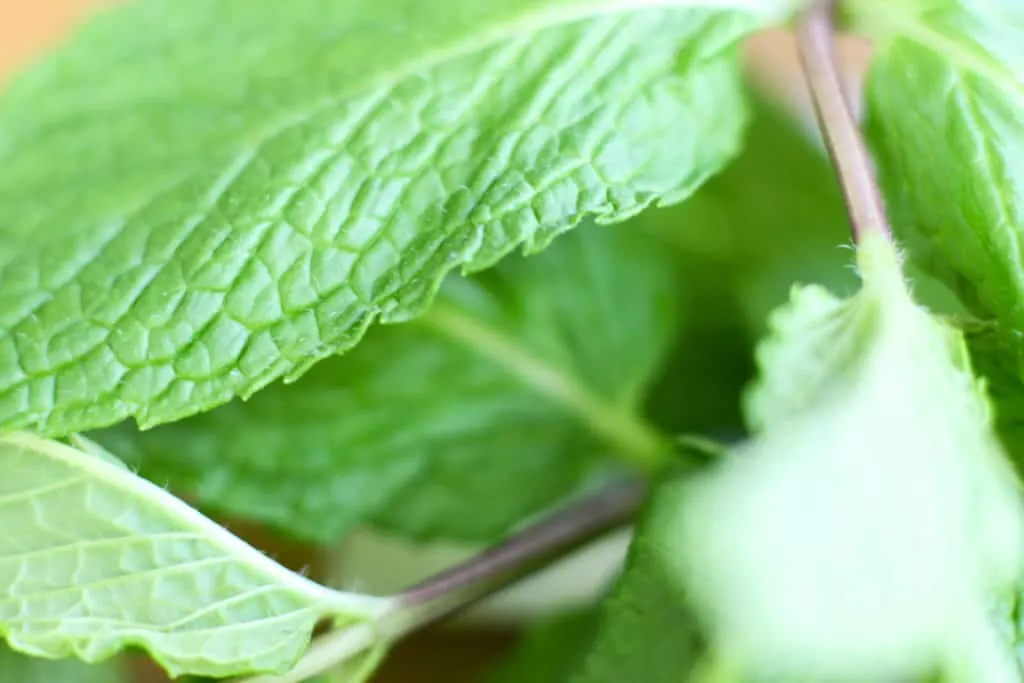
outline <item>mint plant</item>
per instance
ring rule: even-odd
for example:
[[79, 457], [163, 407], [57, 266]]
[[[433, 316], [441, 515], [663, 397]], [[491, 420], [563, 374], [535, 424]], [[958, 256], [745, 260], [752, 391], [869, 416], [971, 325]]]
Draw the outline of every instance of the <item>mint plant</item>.
[[[633, 0], [447, 0], [443, 3], [207, 0], [136, 0], [104, 12], [8, 85], [0, 98], [0, 629], [0, 681], [124, 682], [123, 655], [141, 650], [173, 677], [277, 683], [366, 681], [399, 639], [528, 576], [608, 531], [636, 521], [629, 558], [602, 604], [537, 625], [491, 683], [742, 682], [764, 680], [1022, 682], [1020, 598], [1024, 583], [1024, 513], [1017, 470], [1024, 461], [1024, 342], [1020, 157], [1024, 130], [1024, 6], [1014, 0]], [[392, 595], [368, 595], [290, 571], [215, 522], [222, 516], [241, 517], [330, 550], [361, 525], [413, 540], [464, 540], [488, 547], [476, 557]], [[753, 30], [787, 23], [795, 28], [828, 156], [742, 79], [738, 49]], [[854, 30], [875, 40], [862, 136], [832, 54], [837, 30]]]

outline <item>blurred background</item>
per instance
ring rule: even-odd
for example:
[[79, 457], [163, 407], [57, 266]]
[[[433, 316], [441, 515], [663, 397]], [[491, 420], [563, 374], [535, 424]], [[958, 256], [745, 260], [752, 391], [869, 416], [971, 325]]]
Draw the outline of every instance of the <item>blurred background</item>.
[[[397, 647], [372, 682], [377, 683], [468, 683], [482, 680], [485, 671], [515, 644], [520, 624], [539, 615], [582, 606], [602, 592], [622, 558], [629, 536], [621, 533], [589, 549], [529, 585], [502, 596], [463, 619], [428, 630]], [[232, 530], [291, 568], [305, 571], [319, 580], [374, 591], [386, 591], [400, 587], [472, 553], [473, 548], [447, 547], [417, 548], [367, 533], [357, 534], [341, 547], [327, 552], [278, 538], [259, 528], [226, 519]], [[0, 0], [0, 84], [33, 58], [110, 0]], [[791, 38], [783, 31], [772, 31], [757, 36], [749, 43], [746, 56], [750, 80], [806, 123], [811, 121], [810, 105], [799, 77], [799, 66]], [[844, 42], [842, 58], [855, 91], [867, 60], [869, 46], [852, 40]], [[136, 674], [138, 682], [155, 683], [165, 680], [147, 662], [139, 661]], [[689, 245], [699, 252], [701, 245]]]

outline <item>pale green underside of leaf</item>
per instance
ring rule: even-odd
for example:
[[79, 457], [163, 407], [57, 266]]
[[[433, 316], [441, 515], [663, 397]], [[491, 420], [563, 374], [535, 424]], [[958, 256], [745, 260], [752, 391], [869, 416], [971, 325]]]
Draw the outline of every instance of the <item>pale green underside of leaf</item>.
[[110, 663], [90, 665], [74, 660], [49, 660], [29, 657], [9, 650], [0, 646], [0, 683], [126, 683], [127, 678], [116, 664]]
[[420, 313], [448, 271], [486, 268], [518, 246], [534, 252], [587, 215], [609, 222], [633, 215], [652, 202], [679, 202], [735, 152], [744, 117], [734, 40], [785, 10], [786, 0], [518, 0], [498, 3], [487, 0], [253, 3], [246, 0], [141, 0], [97, 18], [70, 43], [16, 81], [0, 102], [0, 418], [2, 426], [33, 426], [51, 435], [103, 426], [134, 415], [144, 426], [170, 421], [254, 392], [276, 378], [295, 378], [316, 361], [354, 346], [373, 320], [400, 321]]
[[749, 396], [748, 415], [756, 436], [718, 469], [696, 480], [678, 511], [675, 534], [685, 551], [678, 558], [678, 570], [708, 626], [716, 648], [746, 671], [784, 678], [814, 673], [817, 680], [908, 680], [942, 669], [954, 681], [1018, 681], [1015, 666], [990, 623], [989, 608], [1020, 576], [1024, 561], [1024, 526], [1019, 489], [991, 430], [986, 397], [971, 371], [962, 337], [911, 302], [892, 248], [875, 235], [858, 249], [864, 288], [845, 302], [816, 287], [795, 290], [792, 302], [774, 316], [772, 336], [758, 349], [762, 378]]
[[318, 619], [327, 616], [353, 621], [370, 618], [385, 601], [330, 591], [285, 570], [170, 495], [133, 475], [128, 469], [94, 455], [22, 432], [0, 437], [0, 529], [0, 585], [5, 586], [0, 605], [0, 632], [13, 648], [29, 655], [56, 658], [73, 656], [89, 662], [103, 661], [127, 646], [143, 647], [172, 674], [227, 676], [254, 671], [283, 671], [304, 652]]
[[126, 426], [98, 433], [96, 437], [141, 466], [143, 474], [160, 483], [165, 481], [217, 509], [269, 522], [298, 535], [322, 541], [336, 539], [350, 524], [367, 520], [407, 536], [489, 539], [576, 489], [612, 454], [650, 465], [669, 447], [636, 413], [679, 328], [678, 284], [674, 256], [648, 237], [624, 226], [594, 226], [563, 238], [540, 255], [510, 258], [491, 271], [445, 284], [438, 303], [419, 321], [374, 330], [356, 350], [320, 364], [294, 385], [275, 385], [253, 397], [180, 422], [141, 432]]
[[960, 294], [977, 311], [995, 315], [1013, 327], [1024, 327], [1024, 170], [1024, 154], [1024, 4], [1016, 0], [906, 0], [902, 2], [859, 0], [850, 4], [857, 23], [879, 41], [867, 87], [867, 125], [898, 232], [911, 238], [912, 253]]

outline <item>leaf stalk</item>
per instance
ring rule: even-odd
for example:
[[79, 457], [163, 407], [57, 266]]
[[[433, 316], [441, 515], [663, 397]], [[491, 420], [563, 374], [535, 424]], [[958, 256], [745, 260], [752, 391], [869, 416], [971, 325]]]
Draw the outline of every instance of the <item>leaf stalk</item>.
[[834, 19], [837, 3], [833, 0], [816, 0], [804, 13], [797, 29], [796, 36], [804, 74], [810, 90], [818, 123], [844, 195], [854, 239], [859, 244], [867, 234], [883, 234], [888, 241], [892, 242], [892, 232], [871, 160], [842, 79], [836, 56]]
[[282, 676], [262, 676], [246, 679], [243, 683], [296, 683], [329, 671], [376, 647], [386, 647], [405, 636], [429, 624], [463, 609], [543, 568], [605, 534], [629, 522], [635, 515], [645, 497], [646, 485], [642, 481], [632, 479], [620, 481], [586, 496], [512, 535], [504, 541], [469, 560], [408, 589], [392, 598], [393, 606], [372, 623], [355, 624], [320, 636], [292, 671]]

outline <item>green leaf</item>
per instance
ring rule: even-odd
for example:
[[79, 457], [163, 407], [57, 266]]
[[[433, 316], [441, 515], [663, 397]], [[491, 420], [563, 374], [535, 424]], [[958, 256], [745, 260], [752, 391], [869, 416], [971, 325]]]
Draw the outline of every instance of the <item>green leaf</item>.
[[518, 0], [374, 1], [294, 0], [285, 4], [229, 0], [140, 0], [100, 16], [57, 52], [18, 78], [0, 102], [0, 427], [32, 426], [54, 436], [102, 426], [133, 416], [144, 426], [171, 421], [255, 392], [276, 378], [295, 379], [316, 361], [354, 346], [371, 323], [407, 320], [423, 311], [446, 272], [487, 268], [517, 247], [536, 252], [587, 215], [605, 223], [632, 216], [653, 202], [679, 202], [734, 154], [744, 118], [735, 40], [788, 10], [789, 0]]
[[908, 237], [910, 253], [957, 291], [976, 312], [995, 315], [1011, 326], [1024, 329], [1024, 272], [1021, 243], [1024, 236], [1024, 114], [1024, 3], [1014, 0], [901, 0], [859, 0], [849, 4], [856, 24], [873, 36], [876, 48], [867, 88], [867, 125], [897, 230]]
[[89, 665], [73, 660], [49, 660], [30, 657], [16, 653], [0, 646], [0, 681], [7, 683], [119, 683], [127, 680], [120, 668], [113, 663]]
[[675, 263], [659, 243], [626, 228], [595, 226], [562, 239], [539, 256], [512, 258], [478, 277], [448, 281], [437, 303], [421, 320], [376, 330], [353, 352], [321, 364], [296, 384], [273, 386], [249, 400], [143, 433], [127, 428], [98, 433], [97, 438], [140, 465], [145, 475], [189, 492], [205, 505], [275, 524], [307, 538], [330, 541], [355, 522], [368, 519], [404, 535], [488, 540], [576, 489], [614, 453], [648, 467], [667, 451], [665, 440], [635, 413], [679, 326]]
[[370, 620], [389, 603], [383, 600], [330, 591], [285, 570], [173, 497], [104, 458], [23, 432], [0, 437], [0, 529], [0, 586], [5, 587], [0, 606], [0, 631], [12, 648], [30, 655], [54, 658], [74, 657], [96, 663], [129, 646], [145, 648], [172, 676], [187, 673], [220, 677], [260, 671], [284, 672], [304, 653], [317, 622], [324, 617], [336, 618], [343, 624]]
[[1017, 669], [990, 622], [989, 607], [1019, 580], [1024, 563], [1024, 524], [1019, 487], [992, 432], [987, 398], [971, 370], [962, 336], [912, 302], [893, 248], [879, 235], [867, 236], [857, 255], [864, 286], [856, 296], [844, 301], [815, 286], [795, 290], [791, 303], [773, 318], [774, 333], [759, 349], [761, 380], [748, 397], [748, 417], [757, 435], [710, 473], [695, 479], [675, 514], [675, 526], [669, 533], [687, 552], [676, 557], [678, 573], [708, 629], [716, 654], [742, 671], [790, 679], [811, 673], [819, 680], [909, 680], [941, 669], [950, 681], [1018, 681]]
[[598, 615], [592, 610], [559, 615], [548, 619], [526, 632], [511, 655], [484, 679], [485, 683], [564, 683], [575, 669], [592, 642], [598, 622]]
[[1019, 473], [1024, 473], [1024, 379], [1024, 333], [991, 322], [969, 321], [960, 321], [970, 350], [973, 364], [979, 374], [986, 379], [986, 387], [995, 407], [994, 420], [998, 432]]
[[624, 571], [609, 599], [605, 602], [599, 627], [591, 645], [574, 676], [567, 679], [573, 683], [623, 683], [627, 681], [650, 683], [677, 683], [690, 680], [689, 674], [697, 669], [702, 647], [702, 639], [679, 580], [675, 558], [686, 550], [669, 531], [674, 531], [682, 479], [674, 478], [659, 485], [637, 530]]

